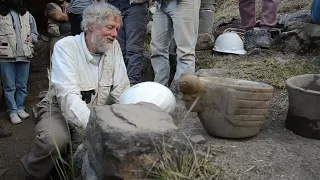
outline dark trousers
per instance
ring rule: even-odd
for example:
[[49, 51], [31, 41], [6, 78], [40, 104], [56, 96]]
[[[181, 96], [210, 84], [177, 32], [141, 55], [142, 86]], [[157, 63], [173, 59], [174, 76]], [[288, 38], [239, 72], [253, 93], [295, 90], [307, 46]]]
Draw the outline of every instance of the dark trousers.
[[73, 36], [81, 33], [82, 32], [81, 28], [82, 14], [75, 14], [69, 13], [68, 15], [71, 26], [71, 33]]
[[148, 3], [138, 4], [132, 5], [128, 8], [122, 11], [123, 21], [123, 26], [120, 28], [117, 39], [121, 47], [126, 67], [127, 67], [127, 73], [131, 84], [135, 84], [141, 82], [142, 78], [143, 58], [144, 45], [144, 41], [147, 29], [148, 17]]

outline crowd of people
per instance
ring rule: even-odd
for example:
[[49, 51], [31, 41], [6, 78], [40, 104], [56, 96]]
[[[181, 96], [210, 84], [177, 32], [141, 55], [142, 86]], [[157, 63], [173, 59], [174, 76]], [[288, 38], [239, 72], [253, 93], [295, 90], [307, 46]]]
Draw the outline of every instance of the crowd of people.
[[[100, 2], [93, 0], [73, 0], [69, 2], [62, 0], [52, 0], [45, 9], [45, 14], [48, 19], [48, 28], [47, 33], [50, 37], [50, 53], [52, 66], [49, 90], [45, 97], [36, 105], [38, 122], [35, 127], [35, 145], [30, 152], [22, 158], [21, 168], [24, 177], [32, 179], [46, 179], [54, 166], [51, 155], [56, 155], [56, 144], [62, 152], [68, 143], [80, 140], [76, 128], [85, 129], [89, 120], [91, 106], [102, 106], [107, 104], [118, 103], [120, 95], [128, 88], [142, 81], [142, 74], [144, 42], [147, 29], [149, 0], [109, 0]], [[22, 0], [0, 0], [0, 69], [2, 89], [11, 123], [18, 124], [30, 116], [24, 109], [24, 102], [27, 95], [27, 86], [30, 63], [33, 53], [33, 47], [37, 40], [38, 34], [35, 19], [26, 9]], [[200, 0], [156, 0], [155, 4], [156, 10], [153, 15], [153, 24], [151, 32], [151, 62], [155, 75], [154, 81], [166, 86], [170, 86], [169, 81], [170, 72], [169, 57], [169, 47], [173, 37], [177, 47], [177, 66], [173, 82], [178, 79], [182, 73], [195, 73], [195, 48], [198, 36]], [[257, 48], [270, 48], [271, 39], [270, 34], [270, 28], [276, 24], [276, 17], [281, 0], [262, 0], [262, 7], [260, 28], [255, 29], [256, 21], [255, 1], [247, 0], [239, 0], [239, 9], [243, 27], [245, 28], [244, 43], [246, 51], [252, 51]], [[320, 23], [320, 0], [314, 0], [312, 7], [312, 19], [314, 23]], [[0, 126], [0, 137], [7, 137], [12, 134]]]

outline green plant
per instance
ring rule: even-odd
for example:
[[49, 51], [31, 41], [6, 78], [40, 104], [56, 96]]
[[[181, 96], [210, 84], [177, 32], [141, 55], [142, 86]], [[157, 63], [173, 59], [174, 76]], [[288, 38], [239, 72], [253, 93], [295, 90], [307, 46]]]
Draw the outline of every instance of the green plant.
[[[70, 153], [67, 160], [63, 157], [61, 152], [57, 144], [54, 136], [52, 136], [53, 142], [54, 140], [55, 147], [56, 153], [57, 151], [57, 156], [55, 156], [51, 154], [52, 159], [54, 162], [55, 168], [58, 175], [61, 180], [75, 180], [76, 178], [75, 174], [75, 170], [73, 156], [72, 144], [71, 142], [67, 143], [69, 144], [69, 153]], [[68, 127], [68, 132], [70, 132], [69, 128]], [[70, 133], [69, 133], [69, 137], [70, 135]], [[52, 180], [52, 177], [51, 178]]]
[[167, 144], [163, 143], [161, 148], [163, 149], [157, 152], [161, 152], [159, 160], [153, 166], [147, 176], [153, 178], [159, 179], [182, 180], [215, 180], [222, 179], [220, 171], [217, 167], [214, 166], [208, 157], [199, 156], [196, 151], [194, 146], [189, 141], [189, 145], [185, 148], [178, 149], [174, 149]]

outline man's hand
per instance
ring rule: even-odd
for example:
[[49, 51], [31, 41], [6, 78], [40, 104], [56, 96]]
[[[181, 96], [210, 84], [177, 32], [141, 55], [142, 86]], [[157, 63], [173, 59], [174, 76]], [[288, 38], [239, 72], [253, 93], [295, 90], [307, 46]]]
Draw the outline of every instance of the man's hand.
[[86, 102], [86, 104], [89, 104], [91, 101], [91, 96], [94, 95], [95, 95], [95, 90], [93, 89], [94, 90], [86, 91], [81, 91], [82, 99], [82, 100]]

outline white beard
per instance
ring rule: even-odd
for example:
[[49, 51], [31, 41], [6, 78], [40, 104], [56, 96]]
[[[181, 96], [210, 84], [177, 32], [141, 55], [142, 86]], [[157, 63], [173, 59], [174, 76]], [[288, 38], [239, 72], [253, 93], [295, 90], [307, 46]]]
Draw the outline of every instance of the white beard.
[[107, 42], [107, 37], [101, 38], [103, 37], [99, 37], [94, 34], [93, 34], [91, 38], [91, 42], [96, 50], [99, 52], [97, 53], [105, 53], [110, 49], [112, 44]]

